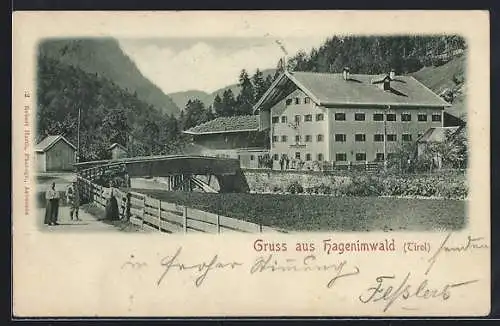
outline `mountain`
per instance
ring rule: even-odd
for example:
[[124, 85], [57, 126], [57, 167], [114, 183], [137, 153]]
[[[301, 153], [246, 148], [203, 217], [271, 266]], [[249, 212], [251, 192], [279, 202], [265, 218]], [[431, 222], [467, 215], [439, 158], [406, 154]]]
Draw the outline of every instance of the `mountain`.
[[465, 84], [466, 54], [463, 54], [440, 66], [435, 66], [425, 67], [416, 72], [410, 74], [437, 94], [443, 94], [452, 105], [451, 107], [446, 109], [447, 112], [459, 118], [466, 119], [467, 114], [467, 110], [465, 102], [466, 91]]
[[77, 67], [89, 73], [97, 74], [112, 81], [118, 86], [132, 94], [136, 93], [139, 99], [153, 106], [163, 113], [176, 115], [180, 113], [179, 107], [175, 104], [173, 100], [165, 94], [155, 85], [151, 81], [144, 77], [135, 64], [121, 49], [118, 42], [112, 38], [91, 38], [87, 39], [51, 39], [40, 43], [39, 50], [40, 55], [55, 59], [62, 63]]

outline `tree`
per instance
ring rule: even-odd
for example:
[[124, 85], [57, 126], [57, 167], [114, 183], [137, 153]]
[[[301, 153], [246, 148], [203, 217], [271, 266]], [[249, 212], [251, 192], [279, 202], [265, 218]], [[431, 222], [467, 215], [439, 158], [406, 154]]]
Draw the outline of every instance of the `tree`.
[[238, 96], [236, 101], [237, 111], [238, 115], [248, 115], [252, 113], [252, 108], [255, 102], [254, 91], [254, 87], [250, 79], [248, 74], [244, 68], [240, 74], [239, 78], [239, 82], [240, 92]]
[[206, 122], [213, 117], [210, 111], [204, 108], [204, 104], [198, 99], [191, 100], [190, 98], [187, 103], [184, 111], [185, 113], [183, 117], [183, 128], [186, 130], [202, 123]]
[[254, 97], [255, 102], [257, 102], [267, 90], [266, 80], [264, 79], [263, 74], [258, 68], [255, 73], [252, 77], [252, 80], [255, 92]]
[[226, 89], [223, 94], [222, 101], [222, 105], [223, 107], [222, 112], [222, 116], [232, 116], [237, 114], [236, 107], [236, 101], [234, 97], [234, 95], [231, 89]]
[[213, 106], [215, 113], [216, 116], [224, 116], [224, 105], [220, 96], [217, 94], [214, 99], [213, 104]]

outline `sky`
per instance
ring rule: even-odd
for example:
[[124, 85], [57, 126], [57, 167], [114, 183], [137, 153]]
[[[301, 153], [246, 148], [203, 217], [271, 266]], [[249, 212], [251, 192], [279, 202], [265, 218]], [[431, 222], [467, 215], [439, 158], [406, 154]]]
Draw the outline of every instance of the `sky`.
[[146, 39], [118, 39], [119, 43], [123, 51], [134, 61], [141, 72], [167, 94], [177, 92], [189, 90], [200, 90], [209, 93], [228, 85], [237, 83], [241, 69], [246, 69], [252, 75], [257, 68], [263, 70], [269, 68], [275, 68], [278, 61], [284, 54], [276, 42], [277, 40], [283, 45], [291, 57], [301, 49], [308, 53], [313, 47], [319, 47], [329, 35], [310, 37], [299, 37], [277, 38], [266, 35], [262, 37], [214, 38], [174, 38], [162, 39], [158, 38]]

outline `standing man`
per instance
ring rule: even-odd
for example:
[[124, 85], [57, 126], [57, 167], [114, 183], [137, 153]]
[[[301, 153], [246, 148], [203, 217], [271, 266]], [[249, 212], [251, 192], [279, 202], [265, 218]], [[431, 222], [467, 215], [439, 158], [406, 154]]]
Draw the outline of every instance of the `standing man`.
[[51, 226], [54, 225], [58, 225], [57, 220], [58, 216], [59, 204], [59, 200], [60, 196], [58, 191], [55, 188], [55, 182], [53, 182], [50, 188], [47, 190], [45, 195], [47, 203], [46, 206], [46, 210], [45, 219], [44, 223]]
[[67, 203], [69, 204], [70, 208], [70, 216], [71, 220], [73, 220], [73, 216], [75, 216], [75, 220], [80, 221], [79, 217], [79, 213], [80, 195], [78, 190], [77, 183], [74, 179], [72, 183], [72, 184], [69, 185], [66, 191], [66, 195]]

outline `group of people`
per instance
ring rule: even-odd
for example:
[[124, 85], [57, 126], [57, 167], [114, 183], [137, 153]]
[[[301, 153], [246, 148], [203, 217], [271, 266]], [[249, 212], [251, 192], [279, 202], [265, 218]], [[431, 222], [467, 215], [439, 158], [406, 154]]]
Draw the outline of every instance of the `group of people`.
[[[50, 188], [46, 191], [45, 195], [46, 203], [46, 210], [45, 215], [44, 224], [51, 226], [58, 225], [59, 210], [60, 192], [56, 188], [55, 182], [53, 182]], [[73, 181], [67, 188], [65, 192], [65, 196], [66, 202], [70, 208], [70, 219], [73, 220], [80, 221], [79, 216], [80, 196], [76, 181]]]

